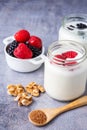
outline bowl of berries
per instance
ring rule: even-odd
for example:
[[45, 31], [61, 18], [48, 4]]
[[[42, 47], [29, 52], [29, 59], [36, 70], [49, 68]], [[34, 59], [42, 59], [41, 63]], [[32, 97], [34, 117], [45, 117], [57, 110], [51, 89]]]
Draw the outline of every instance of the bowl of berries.
[[7, 63], [10, 68], [16, 71], [21, 72], [31, 72], [38, 69], [42, 64], [44, 61], [44, 49], [41, 38], [40, 38], [36, 36], [30, 36], [30, 35], [29, 31], [28, 31], [24, 29], [18, 31], [12, 36], [8, 37], [3, 40], [3, 42], [5, 45], [4, 50]]

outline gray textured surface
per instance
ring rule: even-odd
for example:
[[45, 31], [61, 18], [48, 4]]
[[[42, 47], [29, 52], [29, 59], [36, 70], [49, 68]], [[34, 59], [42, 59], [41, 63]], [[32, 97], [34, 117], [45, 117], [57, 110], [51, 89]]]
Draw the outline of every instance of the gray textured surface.
[[[29, 112], [34, 109], [38, 108], [49, 107], [55, 107], [62, 106], [67, 103], [57, 101], [50, 98], [46, 93], [41, 95], [39, 98], [34, 98], [34, 100], [33, 104], [28, 107], [19, 107], [16, 105], [18, 104], [13, 101], [13, 97], [8, 96], [7, 93], [6, 86], [11, 83], [15, 84], [20, 83], [24, 85], [28, 84], [29, 82], [34, 81], [43, 85], [44, 81], [44, 68], [43, 64], [42, 67], [38, 70], [34, 72], [30, 73], [20, 73], [13, 71], [8, 67], [6, 62], [5, 59], [4, 52], [3, 50], [4, 46], [2, 43], [3, 38], [4, 38], [13, 34], [18, 30], [22, 28], [28, 29], [31, 33], [31, 34], [39, 36], [42, 38], [47, 53], [47, 49], [49, 45], [49, 44], [58, 39], [58, 30], [60, 26], [62, 17], [71, 13], [86, 13], [87, 9], [87, 1], [85, 0], [33, 0], [0, 0], [0, 130], [37, 130], [41, 129], [42, 130], [87, 130], [87, 106], [82, 107], [75, 110], [70, 111], [61, 115], [47, 125], [39, 128], [34, 126], [29, 122], [27, 117]], [[87, 93], [87, 89], [85, 93], [86, 95]]]

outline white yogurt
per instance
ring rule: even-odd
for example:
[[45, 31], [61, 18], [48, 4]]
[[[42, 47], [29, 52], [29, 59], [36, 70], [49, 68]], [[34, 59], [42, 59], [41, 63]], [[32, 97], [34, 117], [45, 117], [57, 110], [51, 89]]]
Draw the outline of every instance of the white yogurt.
[[78, 15], [71, 15], [65, 18], [64, 17], [63, 23], [59, 30], [59, 40], [70, 40], [78, 42], [86, 46], [87, 49], [87, 15], [81, 15], [83, 14], [76, 16]]
[[[87, 70], [86, 65], [87, 67], [87, 61], [85, 53], [85, 49], [81, 46], [80, 46], [74, 42], [68, 41], [60, 41], [60, 43], [55, 43], [51, 46], [49, 47], [48, 54], [48, 59], [46, 59], [45, 64], [44, 80], [44, 84], [46, 91], [48, 94], [50, 96], [55, 99], [61, 100], [65, 101], [72, 100], [80, 96], [84, 93], [86, 84], [86, 74]], [[73, 49], [78, 52], [78, 54], [75, 58], [71, 59], [66, 59], [70, 61], [67, 62], [75, 61], [78, 63], [74, 65], [65, 66], [61, 64], [61, 65], [58, 64], [59, 60], [56, 64], [53, 59], [53, 54], [61, 54], [63, 50], [63, 52], [68, 50], [72, 51], [70, 50]], [[78, 45], [78, 49], [77, 47]]]

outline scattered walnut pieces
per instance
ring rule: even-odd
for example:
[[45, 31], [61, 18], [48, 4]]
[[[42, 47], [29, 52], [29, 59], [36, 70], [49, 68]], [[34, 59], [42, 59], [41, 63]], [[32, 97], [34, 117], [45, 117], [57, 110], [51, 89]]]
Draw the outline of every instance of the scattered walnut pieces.
[[[13, 84], [8, 85], [7, 87], [8, 91], [7, 89], [8, 94], [17, 97], [13, 100], [18, 101], [18, 105], [20, 106], [24, 106], [22, 105], [26, 106], [30, 105], [32, 102], [32, 96], [36, 96], [35, 97], [39, 96], [42, 91], [42, 93], [46, 91], [45, 90], [42, 86], [37, 84], [38, 83], [33, 82], [29, 83], [26, 87], [24, 87], [20, 84], [13, 85]], [[32, 95], [27, 95], [30, 94]]]
[[25, 88], [26, 92], [32, 95], [33, 96], [39, 96], [40, 94], [41, 91], [42, 93], [46, 91], [45, 90], [42, 86], [37, 84], [38, 83], [32, 82], [28, 84]]

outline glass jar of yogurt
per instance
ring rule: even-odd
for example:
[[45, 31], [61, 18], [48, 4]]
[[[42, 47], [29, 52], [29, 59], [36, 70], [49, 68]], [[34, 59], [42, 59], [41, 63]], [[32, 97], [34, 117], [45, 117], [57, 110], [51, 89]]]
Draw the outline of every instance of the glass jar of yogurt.
[[77, 43], [73, 41], [57, 41], [55, 42], [49, 46], [48, 51], [47, 57], [45, 61], [44, 84], [45, 89], [49, 96], [55, 99], [57, 99], [63, 101], [67, 101], [72, 100], [80, 96], [84, 93], [86, 85], [87, 66], [86, 49], [82, 45]]
[[79, 15], [75, 14], [71, 14], [73, 15], [66, 16], [63, 20], [62, 25], [59, 30], [59, 40], [70, 40], [78, 42], [86, 46], [87, 49], [87, 15], [85, 14], [77, 14]]

